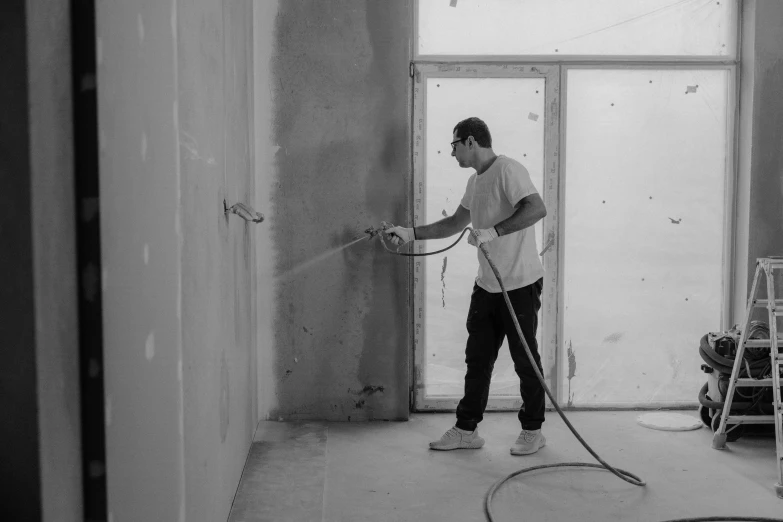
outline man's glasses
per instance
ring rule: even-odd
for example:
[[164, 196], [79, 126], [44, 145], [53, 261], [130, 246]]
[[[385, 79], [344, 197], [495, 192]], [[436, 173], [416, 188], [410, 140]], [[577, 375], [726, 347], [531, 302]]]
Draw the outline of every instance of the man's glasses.
[[465, 141], [464, 137], [463, 139], [459, 139], [452, 142], [451, 143], [452, 152], [455, 152], [456, 150], [456, 144]]

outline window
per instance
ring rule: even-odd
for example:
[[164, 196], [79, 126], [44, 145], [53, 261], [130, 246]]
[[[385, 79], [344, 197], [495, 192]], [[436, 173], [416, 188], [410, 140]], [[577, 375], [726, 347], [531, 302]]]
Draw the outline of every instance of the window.
[[601, 56], [668, 57], [735, 58], [737, 5], [733, 0], [483, 0], [458, 0], [453, 8], [448, 0], [419, 0], [417, 10], [418, 24], [417, 53], [421, 56], [502, 56], [522, 60], [531, 56], [548, 56], [552, 61], [564, 56]]
[[[625, 406], [634, 407], [694, 404], [703, 380], [697, 346], [702, 334], [722, 328], [727, 306], [732, 221], [733, 167], [737, 8], [733, 0], [602, 0], [588, 3], [563, 0], [457, 0], [419, 0], [414, 83], [414, 225], [428, 224], [456, 211], [471, 172], [458, 168], [448, 145], [455, 123], [471, 115], [485, 119], [492, 133], [495, 151], [523, 162], [547, 205], [548, 217], [534, 227], [546, 272], [538, 335], [545, 377], [561, 404], [577, 407]], [[415, 410], [454, 409], [464, 389], [465, 321], [478, 262], [476, 249], [463, 242], [442, 255], [413, 258], [414, 302]], [[520, 403], [517, 379], [505, 343], [495, 365], [488, 409], [517, 409]], [[417, 252], [439, 250], [455, 240], [416, 242]]]
[[[589, 406], [692, 402], [704, 380], [697, 348], [700, 336], [718, 329], [721, 324], [723, 247], [728, 140], [730, 77], [728, 69], [570, 69], [567, 76], [565, 185], [562, 287], [564, 294], [562, 341], [577, 375], [563, 382], [563, 395], [570, 404]], [[568, 377], [569, 357], [562, 359], [562, 373]]]

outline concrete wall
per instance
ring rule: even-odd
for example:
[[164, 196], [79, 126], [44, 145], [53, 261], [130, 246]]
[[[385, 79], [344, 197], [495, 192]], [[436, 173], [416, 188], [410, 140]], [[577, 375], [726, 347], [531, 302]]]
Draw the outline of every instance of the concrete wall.
[[5, 44], [0, 69], [0, 177], [0, 269], [4, 275], [0, 291], [0, 343], [4, 359], [0, 375], [0, 407], [5, 419], [0, 425], [0, 511], [6, 520], [82, 521], [78, 347], [72, 121], [69, 3], [64, 0], [14, 0], [0, 4], [0, 40]]
[[259, 148], [274, 151], [274, 178], [260, 171], [261, 192], [268, 193], [272, 258], [259, 256], [266, 289], [259, 308], [275, 315], [267, 321], [273, 332], [259, 335], [261, 353], [272, 348], [275, 368], [261, 371], [262, 386], [274, 387], [274, 397], [261, 412], [266, 418], [352, 420], [408, 418], [409, 403], [409, 296], [407, 259], [387, 254], [377, 240], [368, 241], [331, 253], [382, 220], [406, 224], [410, 178], [410, 145], [409, 68], [412, 31], [410, 1], [279, 1], [274, 24], [274, 49], [269, 68], [258, 73], [257, 99], [272, 97], [270, 144], [261, 135]]
[[735, 248], [735, 274], [732, 324], [741, 322], [755, 269], [755, 262], [758, 257], [783, 254], [783, 99], [780, 94], [783, 89], [783, 3], [776, 0], [745, 0], [744, 7], [742, 70], [740, 108], [740, 135], [737, 210], [737, 234]]
[[[271, 62], [263, 55], [270, 47], [265, 35], [256, 46], [256, 130], [272, 121], [268, 136], [258, 133], [258, 197], [269, 210], [270, 227], [259, 240], [259, 408], [262, 417], [277, 419], [317, 418], [338, 419], [406, 418], [409, 322], [405, 262], [383, 253], [378, 244], [360, 244], [307, 265], [309, 261], [340, 245], [364, 228], [383, 219], [406, 223], [409, 127], [407, 63], [412, 32], [408, 2], [306, 1], [285, 2], [256, 21], [256, 28], [274, 28]], [[746, 0], [744, 4], [739, 161], [736, 216], [735, 268], [731, 323], [741, 321], [756, 257], [783, 254], [781, 148], [783, 109], [779, 94], [783, 88], [783, 4], [776, 0]]]
[[254, 204], [252, 129], [252, 2], [242, 1], [175, 0], [101, 3], [97, 4], [97, 49], [101, 191], [100, 196], [103, 281], [108, 497], [109, 511], [114, 522], [135, 520], [210, 521], [226, 519], [256, 424], [254, 301], [256, 225], [224, 212], [224, 202]]

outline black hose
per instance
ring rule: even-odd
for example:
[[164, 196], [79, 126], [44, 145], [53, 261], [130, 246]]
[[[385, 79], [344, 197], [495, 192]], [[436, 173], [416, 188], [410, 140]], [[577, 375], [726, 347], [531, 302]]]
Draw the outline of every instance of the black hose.
[[[724, 402], [716, 401], [707, 398], [708, 385], [706, 382], [699, 392], [698, 399], [701, 405], [711, 409], [722, 410], [724, 406]], [[732, 413], [734, 410], [741, 411], [746, 410], [752, 407], [755, 403], [751, 402], [746, 402], [732, 401]]]
[[[700, 339], [699, 352], [701, 357], [706, 363], [722, 373], [731, 375], [735, 359], [725, 357], [717, 353], [709, 344], [707, 334]], [[759, 359], [748, 363], [751, 370], [750, 377], [745, 369], [741, 371], [740, 376], [757, 378], [764, 375], [770, 366], [769, 360]]]
[[732, 516], [713, 516], [709, 517], [700, 517], [692, 518], [672, 519], [664, 522], [781, 522], [781, 519], [777, 519], [762, 517]]
[[[480, 243], [478, 246], [488, 262], [501, 288], [502, 293], [517, 332], [537, 377], [554, 407], [572, 433], [583, 446], [600, 464], [574, 462], [542, 465], [525, 468], [510, 474], [495, 483], [487, 492], [485, 496], [485, 514], [488, 522], [494, 522], [491, 509], [491, 502], [495, 493], [505, 482], [518, 475], [535, 470], [559, 467], [582, 468], [588, 467], [608, 470], [624, 481], [637, 486], [646, 486], [645, 482], [635, 475], [627, 471], [615, 468], [602, 459], [589, 445], [576, 430], [565, 415], [549, 389], [542, 375], [525, 339], [501, 277], [485, 245]], [[783, 519], [744, 517], [728, 516], [730, 517], [710, 517], [678, 519], [665, 522], [701, 522], [720, 521], [743, 522], [783, 522]], [[385, 249], [391, 253], [398, 255], [411, 256], [425, 256], [440, 253], [453, 247], [458, 243], [467, 231], [472, 231], [472, 227], [466, 227], [455, 243], [444, 249], [435, 252], [425, 253], [403, 253], [391, 250], [387, 247], [383, 237], [383, 232], [378, 234]]]

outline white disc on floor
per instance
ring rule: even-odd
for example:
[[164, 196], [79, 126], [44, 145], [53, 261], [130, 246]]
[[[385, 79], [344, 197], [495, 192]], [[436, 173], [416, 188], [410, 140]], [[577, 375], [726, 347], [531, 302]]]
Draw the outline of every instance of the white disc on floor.
[[637, 422], [643, 426], [652, 429], [667, 431], [687, 431], [701, 428], [703, 424], [700, 419], [693, 416], [671, 412], [655, 412], [643, 414], [637, 417]]

